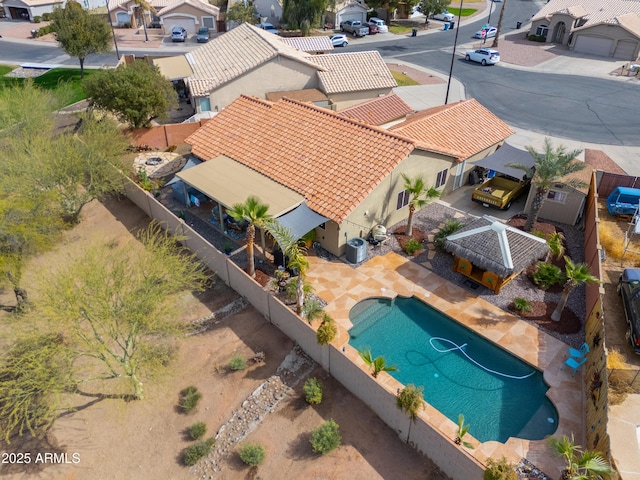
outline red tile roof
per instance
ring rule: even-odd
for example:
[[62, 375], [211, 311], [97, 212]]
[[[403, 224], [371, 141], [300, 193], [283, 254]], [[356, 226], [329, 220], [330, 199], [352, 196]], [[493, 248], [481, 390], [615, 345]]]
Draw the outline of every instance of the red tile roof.
[[383, 179], [387, 177], [415, 147], [412, 141], [377, 127], [344, 118], [326, 109], [288, 99], [274, 103], [243, 95], [227, 107], [203, 127], [187, 138], [186, 142], [191, 144], [193, 153], [206, 161], [223, 154], [263, 174], [303, 195], [309, 207], [318, 213], [340, 223], [362, 202]]
[[470, 99], [452, 104], [439, 106], [424, 110], [410, 116], [402, 123], [392, 126], [389, 130], [415, 141], [418, 148], [454, 156], [461, 161], [503, 141], [515, 132], [505, 123], [474, 99]]
[[392, 93], [381, 97], [378, 97], [351, 107], [341, 110], [338, 114], [343, 117], [359, 120], [366, 123], [379, 126], [384, 124], [404, 117], [409, 114], [415, 111], [396, 94]]

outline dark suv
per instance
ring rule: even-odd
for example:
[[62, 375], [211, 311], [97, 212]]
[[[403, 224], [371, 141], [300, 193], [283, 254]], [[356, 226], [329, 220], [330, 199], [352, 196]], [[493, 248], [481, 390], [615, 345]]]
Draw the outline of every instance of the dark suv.
[[618, 293], [622, 296], [624, 310], [629, 329], [627, 336], [635, 353], [640, 355], [640, 269], [625, 269], [620, 276], [617, 288]]

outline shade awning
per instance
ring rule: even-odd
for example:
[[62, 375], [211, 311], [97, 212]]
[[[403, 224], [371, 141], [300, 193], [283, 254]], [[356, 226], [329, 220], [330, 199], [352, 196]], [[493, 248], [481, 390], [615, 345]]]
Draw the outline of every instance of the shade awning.
[[293, 210], [277, 218], [278, 222], [285, 227], [289, 229], [292, 234], [293, 240], [297, 240], [316, 227], [329, 220], [328, 218], [318, 214], [312, 210], [304, 203], [302, 203]]
[[535, 161], [532, 155], [527, 151], [518, 149], [505, 143], [491, 155], [472, 163], [475, 165], [507, 175], [521, 180], [527, 172], [522, 170], [505, 166], [508, 164], [521, 164], [530, 167], [534, 167]]
[[164, 77], [170, 81], [182, 79], [193, 75], [193, 71], [187, 59], [183, 54], [178, 56], [154, 58], [152, 61], [153, 65], [157, 66]]
[[252, 195], [258, 197], [262, 203], [269, 205], [268, 213], [275, 218], [295, 208], [304, 201], [304, 197], [296, 192], [276, 182], [256, 171], [224, 155], [215, 158], [178, 173], [176, 176], [208, 197], [217, 201], [225, 207], [229, 208], [238, 203], [244, 203], [247, 198]]

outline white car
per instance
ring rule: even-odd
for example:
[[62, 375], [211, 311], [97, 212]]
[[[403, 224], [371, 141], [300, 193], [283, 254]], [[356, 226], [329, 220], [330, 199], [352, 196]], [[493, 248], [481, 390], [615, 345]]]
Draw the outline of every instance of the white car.
[[379, 28], [378, 33], [388, 33], [388, 27], [383, 20], [380, 19], [376, 17], [372, 17], [369, 21], [369, 25], [376, 26]]
[[489, 26], [488, 28], [480, 30], [475, 33], [473, 37], [481, 39], [495, 37], [497, 33], [497, 29], [498, 28]]
[[346, 47], [349, 43], [347, 37], [343, 34], [336, 34], [329, 37], [334, 47]]
[[442, 20], [440, 21], [450, 22], [455, 20], [455, 15], [454, 15], [449, 12], [445, 10], [444, 12], [436, 14], [435, 14], [431, 17], [436, 20]]
[[266, 31], [273, 34], [278, 35], [279, 33], [277, 29], [273, 24], [269, 23], [260, 23], [255, 26]]
[[483, 65], [492, 65], [497, 64], [500, 60], [500, 55], [498, 51], [486, 48], [482, 49], [478, 49], [473, 51], [467, 51], [464, 58], [468, 61], [472, 61], [480, 63]]

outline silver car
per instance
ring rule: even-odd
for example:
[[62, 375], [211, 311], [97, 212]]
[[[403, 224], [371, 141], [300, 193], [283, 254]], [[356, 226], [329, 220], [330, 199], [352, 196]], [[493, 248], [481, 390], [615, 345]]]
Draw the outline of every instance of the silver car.
[[184, 28], [179, 26], [175, 26], [172, 30], [171, 37], [172, 35], [172, 42], [185, 42], [185, 41], [187, 37], [187, 32]]
[[497, 64], [500, 60], [500, 55], [498, 51], [486, 48], [471, 51], [467, 51], [464, 58], [468, 61], [472, 61], [480, 63], [483, 65], [492, 65]]

